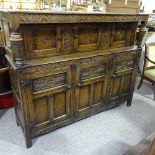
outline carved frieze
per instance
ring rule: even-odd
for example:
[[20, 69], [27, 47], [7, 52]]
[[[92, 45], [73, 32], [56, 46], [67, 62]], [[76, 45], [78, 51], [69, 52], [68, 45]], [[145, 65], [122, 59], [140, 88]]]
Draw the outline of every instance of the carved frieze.
[[45, 14], [37, 13], [24, 13], [20, 15], [20, 19], [21, 23], [71, 23], [82, 22], [80, 23], [87, 22], [118, 22], [135, 21], [145, 21], [147, 20], [147, 16], [135, 15], [119, 15], [97, 14], [57, 14], [43, 13]]
[[67, 66], [75, 65], [86, 64], [88, 63], [93, 65], [93, 64], [101, 62], [103, 62], [104, 59], [111, 59], [113, 56], [113, 54], [106, 54], [108, 55], [103, 55], [94, 57], [82, 58], [77, 60], [67, 61], [55, 63], [48, 64], [44, 65], [40, 65], [35, 67], [29, 68], [27, 68], [23, 71], [28, 72], [40, 72], [49, 70], [54, 69], [61, 68]]
[[33, 91], [36, 92], [42, 90], [47, 89], [60, 85], [65, 84], [66, 80], [65, 76], [64, 74], [60, 74], [58, 75], [46, 77], [35, 79], [33, 81]]
[[139, 22], [143, 21], [147, 22], [148, 20], [148, 15], [134, 14], [115, 14], [91, 13], [73, 13], [75, 12], [69, 13], [56, 13], [49, 11], [50, 12], [32, 11], [13, 11], [9, 12], [9, 11], [7, 12], [3, 12], [3, 16], [5, 16], [10, 23], [11, 29], [18, 29], [20, 24], [24, 24], [43, 23], [80, 23], [99, 22]]
[[118, 58], [132, 56], [137, 55], [137, 50], [133, 50], [129, 51], [126, 51], [115, 53], [115, 57]]
[[91, 68], [88, 68], [81, 71], [81, 79], [85, 79], [99, 76], [103, 75], [105, 71], [105, 66], [103, 65], [95, 67]]

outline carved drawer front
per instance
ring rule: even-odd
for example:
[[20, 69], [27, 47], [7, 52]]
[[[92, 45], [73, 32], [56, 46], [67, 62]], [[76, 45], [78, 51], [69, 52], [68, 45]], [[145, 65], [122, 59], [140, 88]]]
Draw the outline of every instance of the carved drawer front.
[[58, 55], [59, 52], [60, 54], [61, 44], [61, 27], [58, 25], [35, 25], [31, 26], [27, 25], [28, 26], [24, 26], [23, 30], [24, 42], [26, 54], [27, 59], [28, 58], [41, 57], [49, 55]]
[[119, 57], [117, 58], [113, 68], [112, 75], [110, 80], [109, 91], [110, 102], [117, 100], [118, 98], [127, 97], [129, 94], [132, 87], [134, 81], [135, 71], [134, 71], [136, 66], [135, 62], [137, 58], [136, 57], [136, 55], [134, 55], [135, 58], [132, 58], [134, 57], [130, 55], [130, 57]]
[[103, 61], [103, 62], [93, 64], [93, 61], [91, 64], [83, 65], [79, 65], [77, 66], [76, 75], [76, 116], [78, 117], [82, 117], [88, 115], [89, 115], [94, 112], [99, 108], [101, 109], [103, 107], [104, 103], [103, 103], [105, 98], [106, 92], [106, 86], [105, 84], [107, 79], [106, 77], [107, 67], [107, 63]]
[[[71, 71], [70, 67], [61, 67], [63, 68], [54, 69], [48, 72], [44, 72], [32, 73], [31, 76], [31, 89], [30, 87], [31, 93], [32, 101], [31, 107], [31, 111], [30, 116], [33, 124], [38, 125], [33, 129], [38, 132], [39, 132], [40, 128], [46, 125], [50, 122], [53, 124], [62, 123], [68, 119], [70, 118], [71, 112], [70, 104], [71, 90], [70, 92], [71, 84]], [[29, 96], [30, 98], [30, 94], [29, 92]]]
[[99, 29], [97, 24], [82, 24], [84, 25], [80, 24], [76, 24], [78, 25], [75, 25], [74, 38], [75, 38], [74, 42], [74, 46], [75, 52], [83, 52], [87, 51], [96, 50], [99, 46], [99, 37], [98, 32], [99, 34]]

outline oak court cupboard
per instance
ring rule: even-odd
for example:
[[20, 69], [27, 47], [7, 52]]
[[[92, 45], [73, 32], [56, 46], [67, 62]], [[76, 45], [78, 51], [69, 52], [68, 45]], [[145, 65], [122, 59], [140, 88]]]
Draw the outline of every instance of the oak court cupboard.
[[[149, 15], [140, 14], [83, 13], [67, 12], [55, 13], [48, 11], [7, 11], [1, 11], [1, 17], [5, 43], [4, 44], [7, 54], [6, 56], [9, 66], [12, 88], [15, 104], [15, 109], [17, 124], [21, 126], [25, 136], [27, 148], [32, 147], [32, 138], [56, 129], [91, 115], [115, 106], [127, 100], [127, 106], [131, 105], [134, 88], [138, 67], [141, 50], [142, 33], [143, 27], [147, 21]], [[138, 23], [143, 23], [138, 34], [137, 33], [137, 27]]]

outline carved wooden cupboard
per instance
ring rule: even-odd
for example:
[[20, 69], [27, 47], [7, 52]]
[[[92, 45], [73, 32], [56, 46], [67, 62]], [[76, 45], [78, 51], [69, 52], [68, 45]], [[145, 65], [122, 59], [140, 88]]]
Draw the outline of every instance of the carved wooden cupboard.
[[6, 11], [1, 13], [7, 57], [10, 69], [10, 73], [15, 104], [15, 108], [17, 124], [21, 126], [25, 135], [27, 147], [31, 147], [33, 137], [43, 134], [96, 113], [118, 105], [122, 102], [127, 101], [127, 105], [131, 105], [132, 98], [137, 72], [139, 59], [141, 50], [140, 43], [142, 38], [140, 32], [136, 41], [136, 31], [138, 23], [142, 22], [143, 24], [147, 21], [148, 15], [130, 14], [108, 14], [92, 13], [88, 14], [82, 13], [58, 13], [44, 12], [22, 11]]

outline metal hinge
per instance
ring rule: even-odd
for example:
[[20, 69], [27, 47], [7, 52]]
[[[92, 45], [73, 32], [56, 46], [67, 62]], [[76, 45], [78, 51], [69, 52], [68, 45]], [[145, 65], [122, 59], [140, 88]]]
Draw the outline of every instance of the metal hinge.
[[22, 87], [27, 86], [30, 84], [30, 80], [21, 80], [21, 85]]

